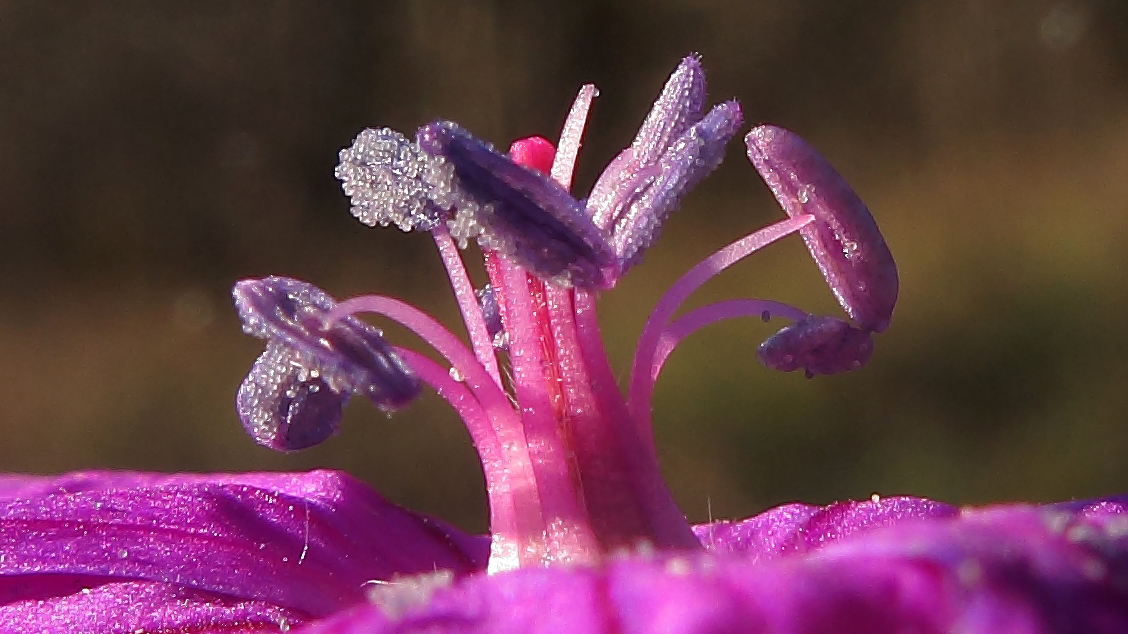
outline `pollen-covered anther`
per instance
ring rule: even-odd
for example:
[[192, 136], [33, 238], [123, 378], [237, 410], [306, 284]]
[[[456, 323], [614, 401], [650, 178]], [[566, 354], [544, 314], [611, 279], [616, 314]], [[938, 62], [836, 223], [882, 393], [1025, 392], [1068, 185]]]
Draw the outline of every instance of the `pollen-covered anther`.
[[888, 327], [898, 294], [898, 276], [893, 258], [877, 226], [865, 205], [847, 183], [821, 154], [794, 133], [774, 126], [762, 125], [753, 129], [745, 138], [749, 158], [789, 216], [811, 215], [815, 221], [800, 230], [803, 239], [835, 296], [850, 317], [862, 328], [880, 333]]
[[452, 208], [453, 168], [441, 158], [429, 154], [399, 132], [388, 128], [364, 129], [350, 147], [340, 151], [335, 175], [342, 183], [342, 189], [352, 202], [351, 215], [369, 226], [394, 224], [404, 231], [421, 230], [430, 231], [449, 215]]
[[452, 122], [440, 121], [419, 128], [415, 139], [424, 150], [449, 162], [454, 168], [458, 189], [465, 191], [471, 200], [465, 209], [456, 213], [451, 225], [452, 238], [461, 239], [475, 236], [483, 248], [495, 251], [542, 279], [564, 287], [575, 285], [586, 288], [605, 288], [613, 284], [617, 259], [603, 234], [584, 213], [583, 206], [560, 185], [544, 174], [520, 165]]
[[335, 304], [333, 299], [312, 285], [282, 276], [239, 281], [232, 292], [246, 333], [267, 340], [267, 350], [258, 358], [241, 387], [237, 399], [237, 410], [246, 430], [259, 443], [279, 450], [296, 450], [319, 443], [334, 433], [345, 401], [353, 395], [363, 395], [382, 409], [391, 410], [406, 404], [419, 393], [419, 381], [383, 339], [379, 330], [349, 316], [326, 326], [325, 317]]
[[682, 197], [719, 166], [724, 156], [724, 148], [739, 129], [743, 121], [740, 106], [734, 101], [728, 101], [715, 106], [704, 116], [671, 141], [653, 165], [641, 167], [631, 193], [615, 216], [611, 239], [623, 271], [639, 262], [642, 253], [658, 239], [662, 224], [681, 202]]
[[811, 315], [785, 327], [762, 343], [757, 350], [757, 357], [766, 367], [785, 372], [803, 369], [807, 377], [835, 374], [859, 369], [868, 361], [873, 351], [873, 341], [870, 332], [856, 327], [843, 320], [834, 317]]

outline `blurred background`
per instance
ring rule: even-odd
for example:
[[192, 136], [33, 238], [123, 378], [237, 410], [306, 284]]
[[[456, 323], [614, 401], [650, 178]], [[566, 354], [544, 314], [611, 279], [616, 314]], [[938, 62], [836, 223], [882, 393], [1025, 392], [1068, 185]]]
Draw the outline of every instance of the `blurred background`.
[[[233, 411], [234, 391], [263, 345], [241, 333], [228, 294], [235, 279], [279, 273], [312, 281], [339, 297], [375, 291], [405, 298], [456, 326], [457, 312], [429, 237], [365, 227], [354, 220], [332, 174], [338, 152], [364, 127], [388, 126], [409, 132], [435, 118], [451, 118], [502, 147], [521, 135], [556, 136], [577, 87], [588, 81], [599, 86], [576, 185], [585, 192], [604, 165], [629, 141], [668, 73], [690, 51], [702, 54], [713, 101], [738, 97], [750, 123], [771, 122], [797, 131], [829, 157], [871, 207], [899, 264], [902, 291], [896, 315], [866, 370], [817, 380], [766, 371], [753, 360], [754, 347], [774, 330], [752, 319], [715, 326], [686, 340], [667, 365], [653, 400], [658, 449], [672, 490], [690, 519], [741, 517], [792, 499], [813, 502], [908, 493], [960, 503], [1088, 497], [1128, 489], [1128, 35], [1128, 4], [1118, 0], [713, 1], [355, 2], [0, 2], [0, 471], [49, 472], [91, 468], [210, 471], [338, 467], [361, 477], [397, 502], [482, 532], [487, 513], [477, 461], [458, 419], [432, 394], [389, 419], [359, 400], [348, 407], [341, 435], [310, 451], [282, 456], [255, 445], [243, 433]], [[732, 142], [726, 163], [685, 201], [646, 260], [601, 302], [601, 319], [614, 367], [625, 375], [636, 336], [662, 289], [714, 249], [783, 215], [745, 158], [742, 143]], [[742, 263], [698, 292], [692, 304], [736, 296], [770, 297], [829, 314], [839, 310], [798, 238], [791, 238]], [[414, 341], [390, 327], [398, 343]]]

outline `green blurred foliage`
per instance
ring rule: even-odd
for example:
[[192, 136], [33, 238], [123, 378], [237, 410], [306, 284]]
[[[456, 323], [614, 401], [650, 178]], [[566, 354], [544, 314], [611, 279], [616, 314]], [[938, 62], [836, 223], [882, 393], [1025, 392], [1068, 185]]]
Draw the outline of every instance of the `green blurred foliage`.
[[[822, 150], [867, 200], [899, 262], [903, 291], [896, 317], [864, 372], [812, 381], [766, 372], [751, 357], [767, 328], [754, 322], [722, 324], [692, 337], [671, 358], [654, 399], [656, 435], [670, 485], [690, 518], [743, 516], [775, 503], [910, 493], [964, 503], [1091, 496], [1128, 489], [1128, 343], [1125, 333], [1128, 173], [1128, 5], [1117, 0], [713, 1], [401, 2], [20, 2], [0, 1], [0, 386], [0, 470], [44, 472], [105, 467], [165, 470], [348, 469], [399, 502], [484, 531], [486, 513], [477, 462], [457, 418], [432, 396], [387, 420], [362, 402], [349, 407], [341, 436], [306, 453], [279, 456], [244, 437], [232, 410], [233, 392], [261, 346], [241, 334], [227, 295], [236, 278], [274, 273], [303, 277], [338, 295], [377, 291], [406, 298], [454, 325], [458, 316], [428, 239], [355, 223], [332, 175], [337, 153], [364, 126], [389, 126], [408, 131], [432, 119], [449, 117], [499, 145], [532, 133], [555, 137], [576, 88], [588, 81], [600, 87], [577, 177], [581, 192], [630, 138], [667, 73], [691, 50], [702, 54], [714, 99], [740, 98], [748, 120], [789, 126]], [[642, 266], [602, 299], [601, 315], [614, 366], [625, 372], [636, 335], [662, 288], [703, 255], [782, 215], [734, 142], [725, 166], [688, 198]], [[830, 313], [837, 308], [799, 241], [795, 238], [743, 263], [702, 290], [693, 302], [742, 295], [772, 297]]]

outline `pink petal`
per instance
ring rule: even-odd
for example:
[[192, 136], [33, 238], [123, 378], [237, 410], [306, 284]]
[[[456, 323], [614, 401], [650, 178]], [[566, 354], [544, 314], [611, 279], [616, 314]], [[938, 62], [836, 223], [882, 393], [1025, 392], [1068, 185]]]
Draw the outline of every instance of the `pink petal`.
[[806, 552], [864, 530], [891, 525], [910, 519], [951, 517], [957, 513], [957, 509], [949, 505], [922, 498], [895, 496], [861, 501], [837, 502], [825, 507], [795, 503], [779, 506], [747, 519], [733, 522], [721, 521], [694, 527], [694, 532], [709, 552], [741, 554], [757, 562], [788, 554]]
[[52, 479], [30, 480], [6, 488], [23, 496], [0, 502], [0, 542], [9, 544], [0, 560], [0, 583], [7, 593], [36, 594], [36, 587], [18, 589], [47, 573], [163, 582], [243, 599], [262, 601], [316, 615], [327, 614], [362, 600], [365, 582], [446, 568], [462, 575], [484, 567], [489, 544], [483, 539], [466, 536], [443, 524], [393, 506], [357, 480], [337, 472], [317, 471], [306, 474], [163, 475], [130, 473], [72, 474]]
[[[638, 555], [613, 560], [600, 567], [525, 569], [489, 576], [475, 575], [442, 590], [414, 595], [415, 601], [369, 604], [300, 630], [299, 634], [376, 634], [384, 632], [473, 633], [559, 632], [594, 634], [757, 632], [762, 634], [952, 632], [970, 634], [1068, 632], [1116, 633], [1128, 631], [1128, 515], [1106, 506], [1096, 513], [1014, 505], [952, 513], [951, 508], [905, 497], [882, 504], [853, 503], [813, 510], [794, 505], [773, 510], [767, 524], [800, 532], [811, 526], [826, 539], [818, 550], [757, 561], [734, 553], [647, 557]], [[866, 527], [846, 535], [841, 529]]]
[[131, 581], [88, 585], [74, 593], [12, 603], [0, 607], [0, 618], [5, 634], [40, 634], [44, 632], [72, 632], [86, 634], [158, 634], [162, 633], [225, 634], [274, 631], [302, 624], [310, 619], [307, 615], [259, 601], [241, 600], [189, 589], [171, 584]]

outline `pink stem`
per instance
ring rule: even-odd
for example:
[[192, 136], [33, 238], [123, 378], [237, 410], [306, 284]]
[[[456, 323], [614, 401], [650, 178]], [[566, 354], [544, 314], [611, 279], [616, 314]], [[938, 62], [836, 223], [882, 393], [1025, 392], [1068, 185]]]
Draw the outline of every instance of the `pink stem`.
[[579, 496], [578, 478], [572, 470], [557, 420], [556, 411], [547, 387], [546, 369], [552, 367], [544, 352], [552, 349], [551, 342], [542, 338], [551, 336], [537, 321], [529, 288], [531, 280], [521, 268], [498, 257], [493, 268], [499, 273], [502, 292], [498, 294], [506, 306], [502, 314], [506, 331], [509, 335], [509, 356], [513, 371], [513, 380], [538, 488], [548, 541], [546, 555], [550, 553], [569, 561], [582, 561], [599, 552], [596, 540], [590, 529], [590, 522]]
[[658, 301], [640, 335], [631, 367], [628, 407], [632, 418], [639, 427], [639, 434], [648, 444], [653, 444], [650, 404], [654, 384], [650, 377], [650, 369], [660, 335], [672, 316], [684, 301], [707, 280], [766, 245], [797, 231], [815, 219], [809, 215], [802, 215], [783, 220], [759, 230], [724, 247], [697, 264], [674, 283]]
[[454, 294], [465, 323], [475, 356], [491, 377], [496, 385], [501, 388], [502, 384], [491, 338], [488, 332], [480, 306], [462, 260], [452, 238], [445, 226], [441, 225], [431, 232], [448, 274]]
[[[580, 465], [589, 513], [605, 547], [628, 547], [643, 537], [659, 548], [699, 549], [700, 544], [663, 481], [653, 446], [642, 441], [618, 390], [600, 338], [593, 294], [578, 288], [567, 303], [567, 324], [556, 325], [565, 315], [553, 315], [559, 359], [578, 355], [577, 362], [584, 371], [580, 373], [564, 368], [563, 375], [574, 379], [575, 386], [565, 383], [568, 398], [579, 396], [575, 415], [569, 407], [575, 449]], [[569, 346], [560, 345], [561, 341], [574, 342]]]
[[680, 341], [699, 329], [722, 320], [753, 316], [766, 320], [777, 317], [798, 321], [809, 316], [806, 312], [787, 304], [770, 300], [752, 299], [736, 299], [718, 302], [696, 309], [676, 319], [661, 333], [652, 362], [650, 370], [651, 391], [667, 358]]

